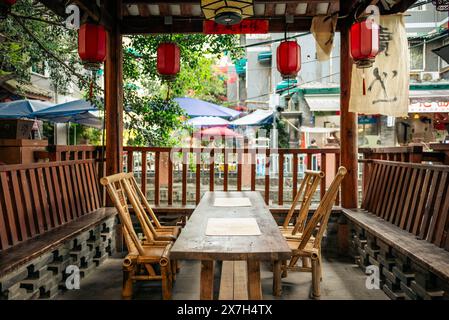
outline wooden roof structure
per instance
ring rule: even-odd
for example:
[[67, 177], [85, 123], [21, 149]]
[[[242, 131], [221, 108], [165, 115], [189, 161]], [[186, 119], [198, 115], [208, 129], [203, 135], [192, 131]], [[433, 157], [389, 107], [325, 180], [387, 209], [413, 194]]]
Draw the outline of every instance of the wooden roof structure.
[[[100, 1], [100, 6], [95, 5], [96, 1], [86, 0], [41, 0], [42, 3], [61, 16], [65, 16], [65, 6], [70, 3], [78, 5], [84, 15], [83, 19], [89, 18], [104, 25], [108, 28], [112, 27], [113, 21], [117, 19], [120, 23], [121, 34], [146, 34], [169, 33], [202, 33], [204, 16], [200, 6], [201, 0], [180, 0], [176, 1], [170, 0], [166, 1], [156, 0], [125, 0], [117, 1], [116, 7], [112, 8], [106, 1]], [[346, 17], [353, 20], [354, 13], [362, 13], [367, 6], [373, 4], [379, 6], [381, 13], [386, 14], [402, 12], [417, 0], [390, 0], [386, 1], [376, 0], [288, 0], [254, 0], [254, 16], [250, 19], [264, 19], [269, 20], [269, 32], [284, 32], [286, 25], [286, 17], [293, 18], [293, 22], [288, 24], [288, 30], [292, 32], [309, 31], [313, 17], [317, 15], [337, 15], [341, 18]], [[170, 20], [165, 19], [170, 16]]]
[[[176, 1], [144, 0], [39, 0], [54, 12], [62, 17], [66, 16], [65, 10], [67, 5], [71, 3], [76, 4], [81, 10], [81, 22], [90, 20], [104, 25], [108, 33], [107, 54], [105, 65], [105, 81], [106, 153], [106, 174], [111, 175], [122, 171], [123, 155], [123, 61], [122, 57], [123, 35], [136, 34], [202, 33], [204, 21], [199, 0], [180, 0]], [[338, 15], [337, 29], [340, 33], [340, 136], [341, 140], [340, 155], [341, 165], [347, 169], [348, 173], [342, 183], [341, 204], [343, 208], [356, 208], [358, 196], [357, 121], [357, 114], [349, 112], [349, 105], [353, 62], [350, 53], [349, 30], [354, 21], [365, 12], [369, 5], [377, 5], [380, 14], [392, 14], [405, 11], [418, 0], [305, 0], [301, 1], [287, 0], [254, 0], [254, 18], [261, 18], [269, 20], [269, 33], [284, 32], [288, 23], [288, 32], [302, 32], [310, 30], [313, 17], [319, 14], [330, 15], [334, 14]]]

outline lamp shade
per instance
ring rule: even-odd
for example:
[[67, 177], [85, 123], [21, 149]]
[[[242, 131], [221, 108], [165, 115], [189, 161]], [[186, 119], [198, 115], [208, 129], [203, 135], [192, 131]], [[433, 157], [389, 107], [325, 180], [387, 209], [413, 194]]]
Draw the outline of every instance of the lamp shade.
[[298, 45], [296, 41], [282, 41], [277, 49], [277, 69], [281, 74], [283, 78], [295, 78], [300, 70], [301, 68], [301, 49], [299, 45]]
[[224, 25], [234, 25], [240, 23], [244, 19], [250, 17], [254, 15], [254, 7], [253, 0], [235, 0], [231, 1], [225, 0], [201, 0], [201, 7], [206, 20], [214, 20], [216, 23]]
[[84, 65], [88, 69], [99, 69], [101, 63], [105, 60], [106, 56], [106, 33], [104, 27], [101, 25], [89, 23], [84, 23], [80, 28], [78, 32], [78, 52], [81, 59]]
[[375, 56], [379, 53], [379, 25], [371, 19], [367, 19], [356, 23], [351, 26], [350, 33], [350, 49], [351, 55], [358, 68], [364, 68], [371, 67], [374, 61]]
[[180, 69], [180, 49], [175, 43], [167, 42], [160, 44], [157, 50], [157, 68], [158, 72], [162, 77], [169, 78], [173, 78], [179, 73]]

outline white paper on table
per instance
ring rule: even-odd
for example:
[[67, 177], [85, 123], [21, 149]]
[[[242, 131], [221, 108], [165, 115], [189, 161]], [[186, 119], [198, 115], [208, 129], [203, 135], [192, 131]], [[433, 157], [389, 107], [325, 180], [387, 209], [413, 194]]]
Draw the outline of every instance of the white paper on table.
[[250, 199], [246, 197], [235, 197], [231, 198], [215, 198], [213, 207], [214, 206], [223, 207], [241, 207], [252, 206]]
[[206, 233], [207, 236], [242, 236], [261, 235], [261, 232], [258, 226], [257, 222], [255, 218], [209, 218], [207, 222]]

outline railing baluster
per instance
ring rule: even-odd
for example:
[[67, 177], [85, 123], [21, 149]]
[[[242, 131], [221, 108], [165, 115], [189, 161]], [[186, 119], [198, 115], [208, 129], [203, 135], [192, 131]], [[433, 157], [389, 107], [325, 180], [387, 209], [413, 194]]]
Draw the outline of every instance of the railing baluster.
[[168, 204], [171, 205], [173, 204], [173, 164], [171, 154], [169, 151], [168, 158]]
[[292, 154], [293, 158], [293, 162], [292, 179], [293, 187], [292, 202], [295, 197], [297, 193], [298, 175], [298, 154], [294, 153]]
[[284, 163], [284, 154], [279, 149], [278, 152], [278, 203], [279, 205], [283, 205], [283, 192], [284, 174], [284, 169], [283, 171]]
[[228, 149], [226, 148], [224, 148], [224, 168], [223, 172], [224, 176], [223, 181], [223, 189], [224, 191], [228, 191], [228, 182], [229, 164], [228, 165], [229, 158]]
[[327, 178], [326, 171], [326, 153], [321, 153], [321, 166], [320, 170], [325, 174], [324, 178], [321, 179], [320, 192], [320, 199], [323, 199], [326, 189], [326, 176]]
[[133, 158], [133, 152], [134, 151], [131, 150], [127, 151], [127, 171], [128, 173], [133, 172], [133, 163], [134, 165]]
[[257, 149], [251, 149], [251, 155], [250, 159], [251, 163], [251, 191], [255, 191], [256, 189], [256, 153]]
[[243, 158], [242, 149], [240, 148], [238, 149], [237, 150], [237, 191], [241, 191], [242, 189], [242, 176], [243, 164], [242, 166]]
[[[335, 173], [337, 173], [340, 165], [340, 155], [339, 153], [335, 153]], [[340, 203], [340, 195], [341, 187], [339, 191], [337, 194], [336, 201], [335, 200], [336, 205], [339, 205]]]
[[155, 167], [154, 165], [155, 171], [154, 175], [155, 179], [155, 187], [154, 194], [155, 200], [154, 198], [155, 205], [159, 205], [160, 195], [160, 153], [161, 152], [157, 151], [155, 153]]
[[270, 171], [269, 173], [270, 167], [270, 150], [268, 147], [266, 150], [266, 156], [265, 161], [266, 159], [265, 166], [265, 191], [264, 198], [267, 205], [269, 205], [270, 189]]
[[214, 159], [214, 150], [213, 148], [210, 152], [210, 156], [209, 163], [210, 161], [209, 168], [209, 189], [210, 191], [214, 191], [214, 164], [215, 166]]
[[309, 154], [306, 154], [307, 163], [306, 165], [306, 169], [308, 170], [312, 170], [312, 153], [307, 153]]
[[184, 207], [187, 203], [187, 184], [188, 158], [188, 152], [183, 152], [182, 169], [182, 204]]
[[141, 154], [141, 189], [146, 198], [147, 196], [146, 190], [147, 182], [147, 155], [146, 151], [142, 149]]
[[196, 203], [197, 205], [200, 201], [201, 193], [201, 148], [200, 151], [197, 151], [196, 156]]

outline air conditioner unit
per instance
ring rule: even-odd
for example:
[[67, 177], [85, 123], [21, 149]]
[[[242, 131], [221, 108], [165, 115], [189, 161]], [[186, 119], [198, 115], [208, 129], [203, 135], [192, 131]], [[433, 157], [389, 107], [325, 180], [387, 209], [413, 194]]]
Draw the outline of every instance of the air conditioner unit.
[[420, 75], [420, 80], [423, 81], [430, 81], [439, 80], [440, 78], [440, 73], [438, 72], [421, 72]]

